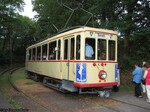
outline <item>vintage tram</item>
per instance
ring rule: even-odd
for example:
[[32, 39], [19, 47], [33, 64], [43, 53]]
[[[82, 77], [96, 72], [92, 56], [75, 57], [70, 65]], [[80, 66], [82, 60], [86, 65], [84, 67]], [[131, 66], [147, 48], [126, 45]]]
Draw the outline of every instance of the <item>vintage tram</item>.
[[[30, 46], [26, 50], [26, 65], [25, 69], [26, 69], [28, 75], [34, 79], [41, 79], [44, 85], [51, 87], [64, 92], [66, 91], [70, 92], [89, 93], [100, 93], [100, 95], [109, 96], [109, 91], [115, 86], [119, 85], [119, 69], [117, 59], [117, 32], [110, 30], [94, 28], [90, 27], [80, 26], [81, 27], [76, 27], [64, 30], [55, 35], [52, 36], [42, 41]], [[93, 51], [91, 57], [87, 57], [86, 55], [88, 52], [86, 47], [87, 43]]]

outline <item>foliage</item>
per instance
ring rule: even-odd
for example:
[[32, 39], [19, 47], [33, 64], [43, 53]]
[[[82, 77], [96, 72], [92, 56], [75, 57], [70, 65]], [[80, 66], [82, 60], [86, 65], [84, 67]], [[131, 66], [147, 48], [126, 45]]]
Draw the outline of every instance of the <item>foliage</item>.
[[[62, 29], [65, 23], [68, 25], [65, 27], [70, 27], [80, 25], [84, 25], [85, 21], [89, 19], [91, 15], [93, 15], [88, 24], [86, 25], [90, 26], [115, 30], [118, 31], [119, 35], [120, 35], [119, 40], [119, 60], [122, 65], [125, 66], [127, 65], [131, 67], [134, 62], [137, 61], [143, 62], [141, 61], [146, 60], [148, 61], [149, 51], [149, 40], [148, 35], [149, 37], [150, 21], [150, 13], [149, 15], [150, 2], [146, 0], [85, 0], [56, 0], [50, 0], [52, 1], [46, 0], [35, 0], [34, 5], [34, 10], [38, 12], [38, 20], [37, 22], [41, 28], [41, 37], [44, 38], [48, 34], [50, 35], [57, 32], [58, 31], [54, 30], [54, 24], [58, 29]], [[67, 20], [72, 11], [71, 10], [73, 10], [73, 14], [67, 24], [65, 20]], [[126, 63], [121, 63], [124, 62]]]
[[33, 38], [37, 35], [35, 31], [36, 30], [36, 26], [34, 21], [33, 21], [27, 17], [24, 17], [18, 14], [18, 9], [19, 11], [23, 10], [23, 6], [24, 4], [23, 0], [2, 0], [4, 1], [0, 1], [0, 30], [0, 53], [0, 63], [2, 64], [6, 64], [11, 66], [14, 62], [17, 62], [24, 61], [25, 57], [25, 51], [26, 47], [32, 44], [34, 40]]
[[136, 60], [141, 63], [144, 61], [149, 61], [150, 49], [150, 37], [149, 39], [150, 31], [150, 15], [149, 11], [150, 7], [150, 3], [149, 0], [31, 0], [34, 6], [34, 10], [38, 13], [35, 17], [36, 22], [26, 17], [20, 16], [17, 12], [17, 10], [22, 10], [24, 5], [23, 0], [4, 0], [0, 2], [0, 46], [0, 62], [5, 63], [11, 63], [19, 60], [23, 61], [25, 58], [25, 49], [26, 47], [43, 38], [47, 38], [47, 36], [57, 33], [60, 29], [81, 25], [85, 25], [100, 28], [111, 29], [119, 32], [118, 52], [119, 62], [122, 68], [127, 68], [131, 69]]
[[[6, 98], [11, 105], [16, 109], [21, 109], [22, 107], [22, 105], [11, 98], [12, 93], [11, 88], [12, 88], [9, 82], [8, 81], [8, 75], [10, 74], [7, 73], [1, 76], [0, 77], [0, 90]], [[18, 81], [22, 81], [27, 79], [25, 79], [24, 71], [25, 73], [24, 68], [21, 69], [14, 73], [16, 74], [12, 75], [12, 80], [14, 83]], [[34, 83], [34, 81], [29, 81], [31, 80], [27, 81], [29, 82], [32, 83], [30, 82]]]

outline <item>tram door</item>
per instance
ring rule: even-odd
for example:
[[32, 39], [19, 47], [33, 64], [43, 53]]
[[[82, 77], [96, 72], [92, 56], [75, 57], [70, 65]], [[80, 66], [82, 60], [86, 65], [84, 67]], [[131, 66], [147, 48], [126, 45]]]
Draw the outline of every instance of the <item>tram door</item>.
[[74, 57], [75, 41], [73, 37], [68, 37], [70, 38], [65, 38], [64, 41], [64, 55], [63, 70], [63, 74], [62, 75], [63, 79], [72, 80], [74, 79], [74, 61], [73, 63]]
[[64, 43], [63, 41], [64, 45], [64, 51], [63, 52], [64, 56], [62, 57], [64, 57], [64, 61], [62, 67], [63, 68], [62, 71], [63, 71], [62, 75], [63, 79], [65, 79], [69, 80], [69, 71], [70, 63], [69, 65], [70, 55], [70, 51], [69, 53], [70, 49], [70, 44], [71, 44], [70, 40], [71, 42], [70, 38], [64, 38]]

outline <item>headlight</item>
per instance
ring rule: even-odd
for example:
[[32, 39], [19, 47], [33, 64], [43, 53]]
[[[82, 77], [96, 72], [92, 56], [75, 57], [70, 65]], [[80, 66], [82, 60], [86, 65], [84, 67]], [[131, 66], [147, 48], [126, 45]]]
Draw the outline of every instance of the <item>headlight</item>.
[[103, 70], [101, 70], [98, 75], [99, 79], [103, 80], [107, 78], [107, 73]]

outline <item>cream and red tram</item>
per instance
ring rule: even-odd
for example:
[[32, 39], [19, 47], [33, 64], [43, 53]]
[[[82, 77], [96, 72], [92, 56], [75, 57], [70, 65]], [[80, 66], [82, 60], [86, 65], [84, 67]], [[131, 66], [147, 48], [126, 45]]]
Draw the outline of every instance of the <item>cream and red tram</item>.
[[[119, 72], [117, 60], [117, 33], [113, 31], [104, 29], [100, 29], [88, 27], [78, 27], [67, 30], [45, 40], [28, 47], [26, 50], [26, 70], [29, 76], [33, 77], [35, 79], [41, 78], [46, 86], [54, 87], [59, 90], [64, 91], [84, 93], [92, 93], [100, 91], [104, 91], [110, 89], [114, 86], [118, 85], [119, 81]], [[85, 47], [87, 42], [93, 49], [94, 53], [90, 59], [85, 57]]]

